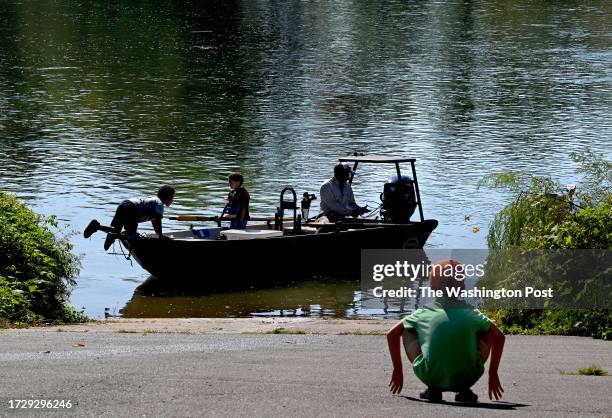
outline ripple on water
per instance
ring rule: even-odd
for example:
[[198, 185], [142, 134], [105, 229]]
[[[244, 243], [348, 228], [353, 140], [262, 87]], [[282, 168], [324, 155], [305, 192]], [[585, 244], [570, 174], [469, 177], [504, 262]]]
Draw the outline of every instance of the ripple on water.
[[[570, 152], [587, 147], [610, 155], [612, 136], [612, 51], [609, 40], [612, 11], [609, 2], [596, 1], [586, 5], [515, 3], [512, 15], [490, 3], [415, 3], [399, 1], [387, 2], [384, 11], [368, 3], [339, 2], [332, 9], [324, 4], [241, 2], [216, 10], [206, 2], [180, 8], [173, 4], [107, 6], [101, 3], [86, 11], [63, 0], [44, 7], [11, 2], [0, 13], [0, 21], [15, 23], [0, 27], [0, 187], [19, 195], [40, 212], [56, 214], [74, 229], [80, 229], [93, 217], [108, 221], [121, 200], [137, 195], [151, 195], [165, 181], [177, 185], [178, 195], [168, 214], [195, 212], [212, 215], [219, 213], [227, 194], [226, 175], [240, 169], [246, 176], [254, 214], [272, 214], [283, 186], [317, 193], [320, 183], [330, 176], [336, 157], [355, 151], [416, 156], [425, 215], [441, 222], [428, 244], [436, 248], [484, 247], [488, 222], [509, 198], [504, 192], [476, 189], [477, 181], [489, 172], [523, 170], [574, 181]], [[143, 282], [148, 275], [120, 258], [102, 253], [100, 236], [87, 241], [74, 236], [75, 252], [84, 254], [82, 272], [72, 302], [99, 316], [105, 307], [122, 308], [134, 292], [134, 280]], [[375, 315], [352, 306], [357, 290], [349, 288], [346, 299], [326, 307], [321, 291], [311, 291], [307, 300], [293, 303], [300, 315]], [[354, 186], [359, 201], [376, 207], [383, 183], [394, 168], [361, 166]], [[231, 312], [215, 311], [218, 315], [291, 314], [279, 291], [269, 304], [253, 306], [237, 303]], [[167, 229], [184, 227], [167, 221]], [[170, 312], [194, 315], [173, 307]]]

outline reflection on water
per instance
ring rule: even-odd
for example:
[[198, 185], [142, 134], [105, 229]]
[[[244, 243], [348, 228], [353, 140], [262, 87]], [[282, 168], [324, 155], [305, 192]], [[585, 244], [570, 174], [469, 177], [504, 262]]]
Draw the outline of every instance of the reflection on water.
[[[225, 176], [234, 168], [244, 172], [252, 198], [253, 214], [272, 214], [283, 186], [316, 193], [321, 182], [329, 177], [336, 157], [356, 150], [416, 157], [426, 217], [441, 221], [428, 243], [441, 248], [484, 248], [488, 222], [508, 196], [503, 193], [477, 190], [476, 183], [485, 173], [521, 169], [574, 181], [569, 152], [587, 147], [610, 155], [612, 148], [612, 2], [464, 0], [441, 2], [393, 0], [381, 3], [358, 0], [343, 0], [335, 2], [182, 1], [123, 3], [56, 0], [52, 2], [3, 2], [0, 11], [0, 187], [28, 200], [37, 211], [56, 215], [73, 229], [82, 229], [91, 218], [109, 220], [117, 203], [128, 197], [152, 194], [162, 182], [173, 182], [178, 192], [169, 215], [189, 212], [217, 215], [227, 194]], [[102, 251], [102, 236], [87, 240], [74, 237], [76, 252], [86, 254], [72, 302], [92, 315], [101, 315], [105, 306], [123, 306], [133, 293], [134, 283], [124, 279], [146, 280], [146, 272]], [[353, 184], [358, 200], [375, 208], [384, 180], [394, 169], [369, 170], [365, 164]], [[169, 230], [185, 227], [168, 221]]]
[[300, 316], [342, 318], [370, 317], [387, 318], [396, 318], [414, 309], [414, 299], [388, 301], [386, 306], [374, 309], [368, 306], [362, 295], [360, 282], [353, 280], [343, 280], [332, 278], [321, 278], [297, 282], [274, 288], [253, 289], [239, 292], [210, 294], [199, 294], [193, 286], [178, 288], [151, 276], [137, 288], [131, 299], [120, 311], [121, 316], [132, 318], [195, 317]]

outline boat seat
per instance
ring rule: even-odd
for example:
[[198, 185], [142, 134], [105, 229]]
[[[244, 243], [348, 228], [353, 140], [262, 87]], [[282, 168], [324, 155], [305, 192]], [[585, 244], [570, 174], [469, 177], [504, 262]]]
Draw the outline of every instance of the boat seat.
[[[302, 227], [302, 231], [306, 234], [310, 235], [311, 234], [316, 234], [317, 232], [317, 228], [316, 228], [304, 226]], [[283, 233], [284, 235], [288, 235], [292, 234], [293, 230], [292, 226], [291, 228], [283, 228]]]

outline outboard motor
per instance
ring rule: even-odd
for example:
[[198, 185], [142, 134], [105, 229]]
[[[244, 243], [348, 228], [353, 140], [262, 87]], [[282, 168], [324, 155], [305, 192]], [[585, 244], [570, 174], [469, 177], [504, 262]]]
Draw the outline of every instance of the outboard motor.
[[398, 179], [398, 175], [391, 175], [384, 186], [383, 192], [380, 196], [382, 204], [380, 213], [384, 220], [394, 223], [408, 223], [417, 206], [414, 183], [410, 177], [406, 176], [402, 176]]

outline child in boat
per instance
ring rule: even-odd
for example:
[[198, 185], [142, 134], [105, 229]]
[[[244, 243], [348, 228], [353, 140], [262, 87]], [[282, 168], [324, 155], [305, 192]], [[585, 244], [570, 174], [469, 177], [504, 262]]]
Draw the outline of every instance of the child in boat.
[[[479, 398], [470, 389], [484, 373], [484, 364], [491, 352], [491, 361], [489, 367], [488, 394], [490, 398], [500, 399], [503, 391], [498, 374], [505, 338], [498, 328], [483, 314], [465, 302], [452, 297], [439, 298], [398, 322], [386, 335], [393, 365], [393, 371], [389, 386], [392, 393], [399, 393], [403, 386], [403, 374], [400, 344], [401, 339], [416, 376], [427, 386], [427, 390], [420, 394], [421, 398], [436, 402], [442, 401], [442, 392], [447, 391], [456, 392], [455, 401], [473, 403]], [[429, 274], [431, 288], [443, 290], [447, 287], [464, 287], [463, 280], [456, 279], [460, 264], [454, 260], [445, 260], [435, 264]]]
[[245, 229], [249, 219], [249, 208], [250, 196], [247, 190], [243, 186], [244, 178], [240, 173], [235, 172], [230, 174], [228, 178], [229, 184], [231, 190], [228, 196], [228, 202], [225, 207], [221, 216], [231, 220], [230, 225], [230, 229]]
[[159, 189], [156, 197], [146, 198], [135, 198], [123, 201], [117, 208], [110, 227], [101, 225], [96, 219], [92, 220], [86, 228], [84, 232], [84, 237], [88, 238], [94, 233], [99, 230], [108, 233], [103, 248], [107, 251], [120, 234], [123, 228], [129, 234], [135, 235], [139, 222], [151, 221], [155, 232], [158, 234], [159, 238], [169, 239], [169, 237], [164, 236], [162, 230], [162, 222], [164, 206], [168, 207], [172, 204], [175, 193], [175, 189], [171, 186], [165, 185], [159, 188]]

